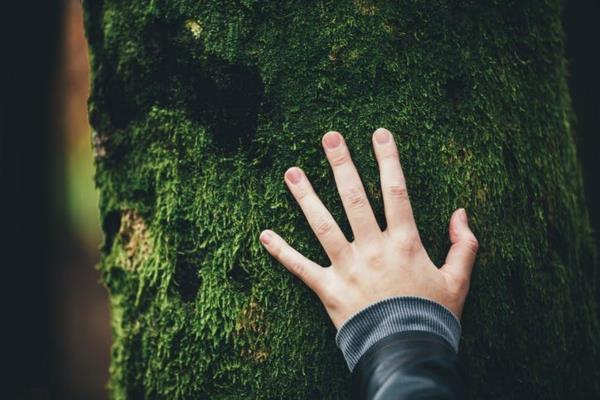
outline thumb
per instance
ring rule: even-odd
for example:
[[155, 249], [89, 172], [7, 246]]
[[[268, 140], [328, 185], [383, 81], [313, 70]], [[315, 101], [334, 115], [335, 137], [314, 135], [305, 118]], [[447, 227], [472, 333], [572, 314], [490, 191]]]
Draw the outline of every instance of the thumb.
[[454, 211], [449, 224], [449, 237], [452, 244], [450, 249], [447, 255], [445, 265], [441, 268], [461, 281], [470, 279], [471, 273], [475, 260], [479, 245], [475, 236], [469, 227], [467, 215], [464, 207]]

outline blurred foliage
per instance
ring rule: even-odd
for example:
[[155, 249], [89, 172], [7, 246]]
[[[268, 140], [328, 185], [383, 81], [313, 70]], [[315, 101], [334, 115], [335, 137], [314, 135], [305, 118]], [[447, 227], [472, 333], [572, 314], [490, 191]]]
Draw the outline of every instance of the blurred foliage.
[[67, 189], [67, 212], [71, 229], [78, 234], [88, 247], [97, 248], [101, 241], [101, 233], [98, 206], [98, 193], [95, 187], [93, 179], [95, 168], [94, 168], [92, 148], [90, 143], [91, 131], [79, 133], [67, 151], [66, 169], [67, 175], [66, 183]]

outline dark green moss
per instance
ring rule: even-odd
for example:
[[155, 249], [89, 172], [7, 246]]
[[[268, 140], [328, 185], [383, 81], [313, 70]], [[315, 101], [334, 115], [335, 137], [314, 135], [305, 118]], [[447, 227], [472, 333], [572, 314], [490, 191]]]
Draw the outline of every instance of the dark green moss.
[[599, 331], [597, 306], [598, 272], [571, 127], [571, 107], [565, 82], [564, 40], [560, 1], [494, 2], [405, 1], [275, 2], [160, 1], [138, 2], [88, 0], [85, 4], [94, 78], [89, 113], [96, 132], [96, 176], [106, 237], [101, 268], [111, 299], [114, 338], [110, 388], [113, 398], [348, 398], [349, 374], [334, 341], [335, 331], [317, 297], [268, 255], [257, 240], [261, 229], [273, 228], [304, 254], [325, 266], [330, 263], [282, 179], [284, 170], [299, 164], [351, 241], [352, 237], [319, 139], [329, 129], [339, 130], [346, 138], [383, 229], [385, 225], [376, 164], [371, 149], [371, 132], [383, 125], [396, 135], [418, 226], [431, 258], [441, 265], [449, 246], [447, 227], [450, 214], [456, 207], [466, 207], [481, 247], [464, 315], [461, 354], [474, 398], [555, 398], [600, 396]]

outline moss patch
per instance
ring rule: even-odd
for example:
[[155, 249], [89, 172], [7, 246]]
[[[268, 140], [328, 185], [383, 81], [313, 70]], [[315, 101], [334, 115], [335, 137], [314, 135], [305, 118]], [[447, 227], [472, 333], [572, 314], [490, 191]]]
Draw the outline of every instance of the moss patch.
[[473, 398], [555, 398], [600, 396], [598, 297], [599, 278], [571, 125], [571, 106], [565, 81], [564, 41], [559, 0], [518, 2], [383, 1], [307, 2], [125, 1], [86, 1], [86, 30], [91, 48], [93, 75], [90, 116], [95, 129], [96, 167], [105, 239], [101, 271], [111, 297], [114, 337], [110, 387], [113, 398], [288, 398], [349, 398], [349, 374], [334, 340], [335, 330], [317, 297], [268, 255], [257, 240], [261, 229], [273, 228], [302, 253], [324, 266], [330, 263], [282, 178], [286, 168], [301, 165], [349, 240], [353, 240], [320, 140], [328, 129], [340, 130], [345, 136], [381, 227], [385, 225], [377, 168], [371, 147], [371, 132], [383, 125], [396, 135], [417, 223], [424, 243], [435, 263], [442, 264], [449, 247], [447, 227], [452, 210], [466, 206], [481, 247], [463, 318], [462, 356]]

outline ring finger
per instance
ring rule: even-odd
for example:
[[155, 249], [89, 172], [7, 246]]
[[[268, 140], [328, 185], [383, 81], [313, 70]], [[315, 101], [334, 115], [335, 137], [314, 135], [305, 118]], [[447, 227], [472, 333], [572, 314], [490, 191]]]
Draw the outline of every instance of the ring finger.
[[327, 157], [332, 168], [338, 190], [356, 241], [360, 243], [367, 243], [380, 236], [382, 233], [369, 202], [363, 185], [356, 168], [351, 159], [350, 154], [344, 139], [340, 133], [332, 131], [324, 135], [322, 141], [326, 151]]

